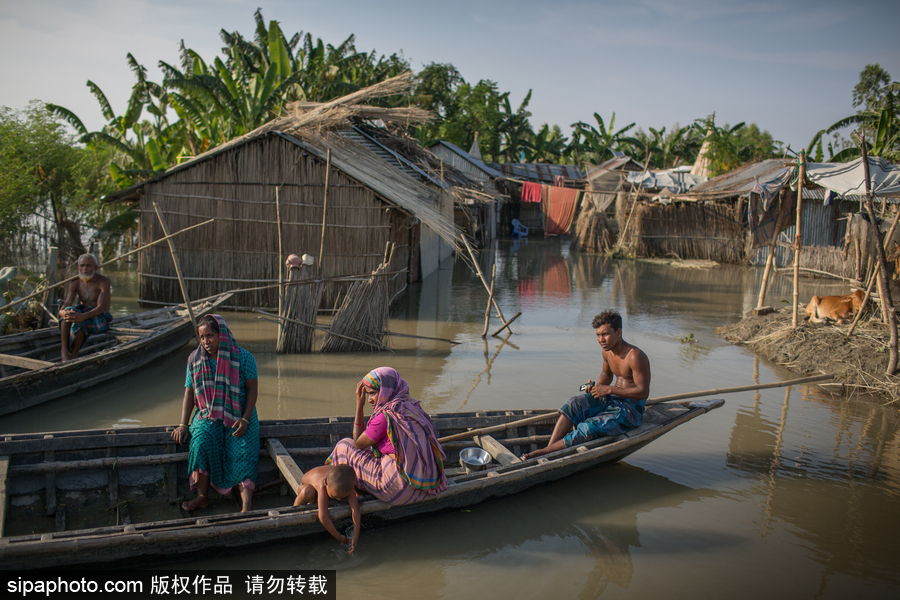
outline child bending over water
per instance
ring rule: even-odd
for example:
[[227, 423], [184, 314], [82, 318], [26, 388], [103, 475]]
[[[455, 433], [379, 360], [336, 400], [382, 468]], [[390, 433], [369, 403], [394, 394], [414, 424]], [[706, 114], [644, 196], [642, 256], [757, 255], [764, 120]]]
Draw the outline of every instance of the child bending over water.
[[[318, 519], [325, 529], [341, 543], [350, 543], [348, 553], [352, 553], [357, 545], [361, 527], [361, 520], [359, 504], [354, 486], [357, 481], [356, 472], [348, 465], [330, 465], [326, 464], [309, 470], [302, 477], [297, 496], [293, 505], [297, 506], [318, 502]], [[334, 526], [328, 512], [329, 499], [342, 500], [346, 498], [350, 507], [354, 528], [352, 541], [338, 532]]]

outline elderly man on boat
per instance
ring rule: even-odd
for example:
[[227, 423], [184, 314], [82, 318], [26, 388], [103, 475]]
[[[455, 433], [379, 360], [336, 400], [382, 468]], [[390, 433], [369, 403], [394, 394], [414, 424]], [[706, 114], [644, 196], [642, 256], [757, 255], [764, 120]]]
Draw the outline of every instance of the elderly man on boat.
[[547, 447], [523, 455], [523, 459], [533, 458], [601, 437], [620, 435], [640, 425], [649, 393], [650, 377], [650, 367], [649, 360], [645, 353], [622, 338], [622, 320], [619, 313], [608, 310], [594, 317], [592, 324], [602, 350], [603, 364], [601, 373], [596, 384], [590, 383], [584, 387], [584, 393], [570, 398], [560, 410], [560, 416], [555, 426]]
[[[111, 303], [111, 292], [110, 279], [97, 272], [98, 262], [93, 254], [87, 253], [80, 256], [77, 262], [78, 278], [70, 283], [62, 308], [59, 312], [61, 335], [61, 361], [65, 362], [78, 357], [81, 347], [89, 335], [102, 333], [108, 330], [112, 317], [109, 311]], [[73, 346], [70, 350], [70, 339]], [[76, 298], [80, 301], [76, 305]]]

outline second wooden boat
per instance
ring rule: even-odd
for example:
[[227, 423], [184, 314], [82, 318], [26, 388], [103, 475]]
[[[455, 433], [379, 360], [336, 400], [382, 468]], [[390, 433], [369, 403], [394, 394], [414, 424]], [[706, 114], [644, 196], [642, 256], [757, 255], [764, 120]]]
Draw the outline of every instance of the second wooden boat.
[[[108, 332], [89, 337], [78, 358], [64, 363], [60, 362], [60, 331], [54, 327], [0, 337], [0, 416], [19, 411], [116, 377], [140, 367], [185, 345], [194, 335], [188, 312], [184, 307], [173, 306], [114, 318]], [[215, 311], [232, 296], [230, 292], [191, 304], [196, 317]]]

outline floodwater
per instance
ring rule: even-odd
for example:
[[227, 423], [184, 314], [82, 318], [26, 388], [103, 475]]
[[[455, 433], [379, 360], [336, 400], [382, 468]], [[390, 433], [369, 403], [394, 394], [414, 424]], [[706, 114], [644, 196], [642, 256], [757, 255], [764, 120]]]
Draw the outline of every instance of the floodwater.
[[[460, 511], [377, 529], [363, 529], [357, 551], [351, 556], [329, 536], [228, 557], [212, 557], [178, 565], [198, 569], [337, 569], [338, 597], [447, 598], [896, 598], [900, 592], [900, 445], [897, 410], [870, 398], [835, 398], [819, 387], [799, 386], [725, 395], [725, 406], [682, 426], [615, 465], [593, 469], [557, 483]], [[391, 322], [393, 332], [454, 339], [460, 345], [393, 337], [394, 352], [377, 354], [279, 356], [274, 353], [275, 327], [247, 313], [226, 315], [240, 343], [256, 355], [259, 369], [261, 419], [353, 414], [355, 383], [373, 366], [392, 365], [410, 382], [411, 392], [431, 412], [465, 410], [557, 407], [599, 371], [600, 350], [589, 323], [594, 314], [611, 307], [623, 313], [625, 339], [646, 350], [652, 365], [651, 396], [779, 381], [799, 377], [717, 337], [715, 327], [736, 321], [756, 303], [761, 269], [720, 266], [708, 269], [689, 269], [570, 253], [564, 241], [535, 239], [515, 245], [507, 240], [480, 254], [481, 269], [490, 277], [490, 265], [497, 263], [496, 297], [507, 319], [521, 310], [510, 337], [481, 339], [487, 293], [470, 269], [452, 261], [411, 291]], [[187, 348], [121, 379], [0, 420], [0, 432], [17, 432], [178, 423]], [[135, 307], [135, 274], [112, 271], [115, 309], [125, 313]], [[791, 281], [779, 274], [766, 303], [780, 306], [792, 296]], [[815, 293], [843, 293], [840, 284], [808, 279], [801, 287], [801, 300]]]

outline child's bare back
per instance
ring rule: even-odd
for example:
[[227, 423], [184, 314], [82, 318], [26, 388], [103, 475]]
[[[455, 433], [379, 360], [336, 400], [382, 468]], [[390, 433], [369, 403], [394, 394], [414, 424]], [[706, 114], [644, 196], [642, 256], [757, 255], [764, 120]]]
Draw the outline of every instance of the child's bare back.
[[[357, 480], [355, 473], [350, 465], [332, 465], [326, 464], [309, 470], [303, 475], [293, 506], [299, 506], [315, 502], [318, 506], [318, 518], [327, 531], [341, 543], [351, 543], [348, 553], [352, 553], [357, 545], [361, 523], [359, 506], [354, 486]], [[354, 525], [353, 541], [338, 533], [332, 522], [328, 512], [328, 506], [331, 499], [340, 500], [347, 499], [351, 509], [351, 515]]]

